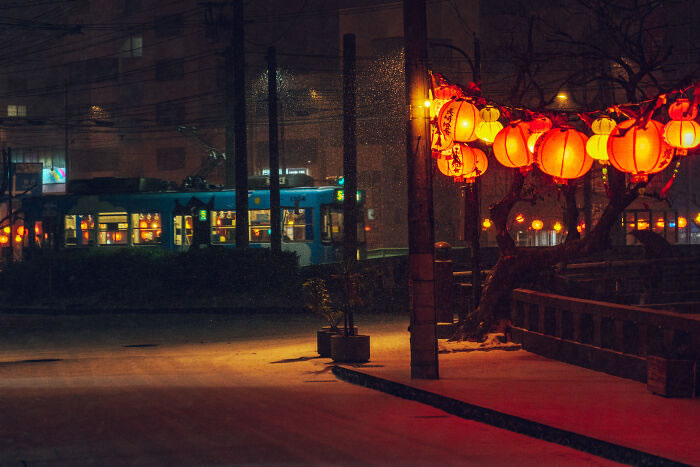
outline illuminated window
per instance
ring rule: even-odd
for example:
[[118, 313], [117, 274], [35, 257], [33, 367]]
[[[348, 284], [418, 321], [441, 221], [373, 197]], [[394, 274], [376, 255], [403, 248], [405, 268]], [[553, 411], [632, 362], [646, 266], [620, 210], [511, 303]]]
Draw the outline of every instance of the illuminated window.
[[249, 210], [249, 220], [250, 234], [249, 238], [251, 243], [270, 243], [270, 211], [269, 210]]
[[174, 245], [191, 245], [193, 236], [193, 225], [192, 216], [186, 215], [181, 215], [179, 216], [175, 216], [173, 220], [174, 230]]
[[134, 213], [131, 215], [132, 225], [132, 243], [135, 245], [157, 245], [162, 243], [162, 237], [161, 239], [162, 229], [161, 218], [159, 213], [145, 212], [147, 213]]
[[118, 56], [121, 58], [129, 58], [142, 57], [143, 49], [143, 41], [141, 35], [132, 35], [127, 38], [120, 49]]
[[116, 212], [114, 213], [98, 213], [98, 241], [99, 245], [128, 245], [128, 216], [126, 212]]
[[313, 239], [312, 218], [312, 209], [282, 209], [282, 240], [285, 242], [299, 242], [310, 241]]
[[236, 219], [236, 215], [235, 211], [227, 210], [229, 211], [212, 211], [210, 216], [211, 220], [211, 244], [235, 244]]
[[10, 117], [25, 117], [27, 116], [27, 112], [26, 105], [8, 105], [7, 108], [7, 116]]
[[95, 226], [95, 218], [91, 215], [65, 215], [64, 222], [65, 244], [67, 246], [89, 246], [94, 244]]

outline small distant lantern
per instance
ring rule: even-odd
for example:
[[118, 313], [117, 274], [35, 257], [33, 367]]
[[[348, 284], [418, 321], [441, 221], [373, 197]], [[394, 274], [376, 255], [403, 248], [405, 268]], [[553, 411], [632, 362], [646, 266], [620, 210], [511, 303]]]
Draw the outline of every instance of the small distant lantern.
[[632, 174], [631, 183], [646, 182], [648, 175], [661, 171], [669, 165], [673, 155], [673, 150], [663, 141], [663, 126], [660, 122], [650, 119], [644, 127], [637, 125], [637, 119], [629, 119], [618, 124], [609, 136], [607, 149], [611, 164], [620, 171]]
[[557, 233], [561, 232], [561, 231], [563, 228], [561, 223], [557, 221], [553, 226], [553, 228]]
[[682, 229], [686, 227], [687, 225], [687, 220], [685, 217], [679, 216], [678, 218], [678, 222], [677, 224], [679, 229]]
[[476, 127], [479, 121], [479, 112], [476, 107], [471, 102], [461, 99], [456, 99], [445, 104], [440, 111], [438, 118], [438, 128], [444, 135], [456, 142], [461, 142], [466, 143], [477, 139], [476, 132]]
[[484, 219], [482, 223], [482, 227], [484, 230], [488, 229], [492, 226], [492, 222], [490, 219], [486, 218], [487, 219]]
[[700, 125], [695, 121], [698, 111], [697, 106], [693, 106], [687, 98], [680, 98], [669, 106], [668, 113], [671, 120], [664, 126], [663, 135], [665, 142], [671, 147], [676, 148], [679, 155], [686, 155], [688, 150], [696, 147], [700, 145]]
[[515, 221], [519, 223], [523, 223], [525, 220], [523, 214], [519, 214], [515, 217]]
[[532, 221], [531, 226], [534, 230], [538, 231], [542, 229], [544, 225], [542, 220], [536, 219]]
[[501, 130], [496, 136], [493, 143], [493, 151], [494, 155], [499, 162], [506, 167], [515, 168], [519, 168], [526, 171], [532, 163], [532, 158], [527, 148], [527, 139], [529, 135], [529, 130], [527, 125], [522, 122], [518, 122], [510, 124]]
[[566, 179], [574, 179], [582, 176], [591, 169], [593, 159], [585, 152], [587, 137], [582, 133], [570, 128], [558, 128], [548, 131], [538, 142], [536, 148], [536, 164], [544, 173], [553, 177], [557, 183], [566, 183]]

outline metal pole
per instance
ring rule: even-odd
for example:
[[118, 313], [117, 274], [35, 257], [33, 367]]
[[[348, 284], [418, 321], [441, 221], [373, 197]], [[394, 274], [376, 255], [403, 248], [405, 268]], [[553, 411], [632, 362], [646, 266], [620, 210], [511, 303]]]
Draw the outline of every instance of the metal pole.
[[279, 161], [278, 134], [277, 93], [276, 51], [274, 47], [269, 47], [267, 52], [268, 70], [268, 106], [269, 128], [269, 159], [270, 181], [270, 211], [271, 233], [271, 247], [272, 251], [281, 252], [281, 246], [280, 192]]
[[429, 110], [424, 104], [428, 96], [427, 71], [427, 43], [426, 0], [404, 0], [404, 25], [406, 92], [408, 115], [406, 138], [408, 189], [409, 283], [411, 374], [412, 378], [437, 379], [439, 374], [437, 347], [433, 259], [434, 248], [432, 182], [432, 161], [430, 151]]
[[[357, 261], [357, 227], [358, 223], [357, 204], [357, 155], [356, 132], [356, 47], [354, 34], [344, 34], [343, 39], [343, 175], [344, 179], [343, 222], [343, 264], [348, 268], [346, 273], [351, 273], [351, 265]], [[354, 318], [351, 306], [348, 314], [348, 325], [347, 331], [350, 335], [354, 335]], [[347, 288], [353, 285], [349, 283], [350, 277], [345, 276], [347, 293], [357, 293]]]
[[235, 148], [235, 176], [236, 198], [236, 247], [241, 250], [249, 247], [248, 195], [247, 151], [245, 81], [244, 22], [244, 0], [236, 0], [233, 4], [233, 33], [232, 37], [233, 59], [234, 90]]

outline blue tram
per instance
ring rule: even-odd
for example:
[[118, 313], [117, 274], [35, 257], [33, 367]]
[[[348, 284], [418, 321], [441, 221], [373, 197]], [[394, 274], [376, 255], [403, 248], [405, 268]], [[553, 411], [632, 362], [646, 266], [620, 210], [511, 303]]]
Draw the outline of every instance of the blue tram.
[[[22, 199], [24, 224], [29, 232], [36, 232], [28, 238], [28, 248], [50, 246], [64, 248], [158, 247], [173, 250], [184, 250], [212, 245], [235, 246], [236, 218], [236, 190], [180, 191], [154, 189], [148, 186], [147, 179], [137, 179], [132, 186], [111, 186], [107, 191], [81, 188], [65, 195], [47, 195]], [[280, 195], [283, 251], [295, 251], [301, 266], [339, 261], [342, 256], [343, 214], [343, 187], [307, 187], [281, 188]], [[252, 189], [248, 191], [249, 209], [249, 239], [251, 247], [270, 247], [270, 189]], [[365, 251], [363, 217], [360, 213], [358, 229], [358, 256], [363, 257]], [[358, 208], [362, 211], [362, 194], [358, 192]]]

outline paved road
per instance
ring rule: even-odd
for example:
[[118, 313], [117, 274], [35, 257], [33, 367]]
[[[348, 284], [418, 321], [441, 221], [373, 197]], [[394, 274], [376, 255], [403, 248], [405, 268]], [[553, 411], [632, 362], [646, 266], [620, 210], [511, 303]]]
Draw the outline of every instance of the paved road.
[[[319, 321], [305, 315], [230, 316], [216, 315], [93, 316], [49, 318], [37, 316], [24, 319], [0, 314], [0, 466], [43, 465], [207, 465], [255, 464], [510, 465], [603, 465], [609, 462], [580, 452], [451, 416], [432, 408], [336, 380], [330, 372], [330, 360], [315, 358], [314, 332]], [[372, 335], [373, 345], [408, 347], [405, 317], [360, 318], [360, 327]]]

